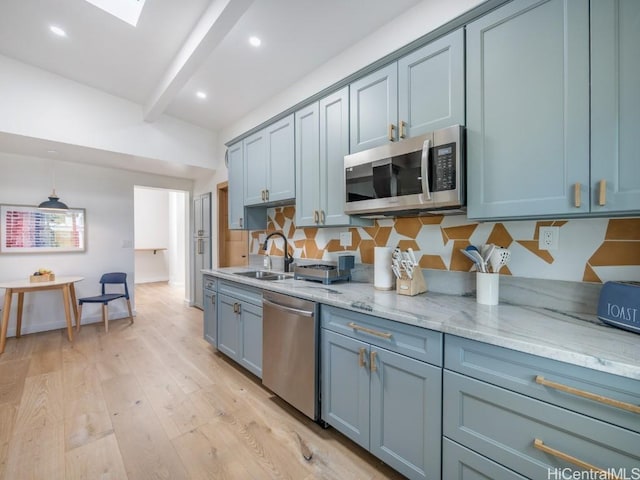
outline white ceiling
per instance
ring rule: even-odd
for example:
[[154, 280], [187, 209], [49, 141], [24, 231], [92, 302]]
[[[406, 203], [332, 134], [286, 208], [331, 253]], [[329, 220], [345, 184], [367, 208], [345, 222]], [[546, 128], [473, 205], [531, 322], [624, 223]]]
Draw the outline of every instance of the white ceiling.
[[[200, 50], [196, 55], [182, 49], [187, 40], [197, 38], [198, 23], [226, 0], [147, 0], [138, 23], [135, 28], [82, 0], [0, 0], [0, 54], [13, 58], [140, 104], [146, 111], [154, 107], [179, 118], [215, 131], [239, 119], [318, 67], [340, 52], [421, 1], [419, 0], [227, 0], [240, 5], [241, 17], [234, 24], [210, 26], [209, 33], [223, 34], [222, 38], [199, 42]], [[47, 28], [54, 23], [67, 31], [67, 38], [55, 37]], [[247, 44], [250, 34], [262, 38], [262, 46], [257, 49]], [[202, 101], [194, 96], [197, 89], [207, 92], [208, 98]], [[177, 76], [171, 66], [182, 70]], [[167, 80], [174, 82], [167, 88]], [[159, 101], [157, 93], [164, 95]]]

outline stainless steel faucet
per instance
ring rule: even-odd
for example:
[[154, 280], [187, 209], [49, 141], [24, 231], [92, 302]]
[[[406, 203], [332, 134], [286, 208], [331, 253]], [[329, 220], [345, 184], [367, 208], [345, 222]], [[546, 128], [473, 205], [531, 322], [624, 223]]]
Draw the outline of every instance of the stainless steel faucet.
[[265, 239], [263, 246], [263, 250], [267, 251], [268, 241], [272, 236], [280, 236], [284, 241], [284, 272], [289, 272], [289, 268], [290, 264], [294, 262], [293, 258], [288, 252], [288, 242], [286, 237], [281, 231], [276, 231], [269, 234]]

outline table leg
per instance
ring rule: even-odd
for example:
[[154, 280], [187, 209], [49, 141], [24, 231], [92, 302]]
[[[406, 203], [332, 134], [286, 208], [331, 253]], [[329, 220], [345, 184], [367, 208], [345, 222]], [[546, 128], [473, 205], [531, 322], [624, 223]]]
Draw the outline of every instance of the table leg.
[[16, 338], [19, 338], [21, 335], [21, 327], [23, 310], [24, 300], [24, 292], [19, 292], [18, 295], [17, 316], [16, 319]]
[[75, 290], [74, 284], [72, 282], [69, 286], [70, 293], [71, 303], [73, 310], [75, 320], [75, 324], [77, 328], [78, 327], [79, 321], [79, 316], [77, 300]]
[[7, 288], [5, 294], [5, 298], [3, 310], [2, 323], [0, 338], [0, 354], [4, 352], [5, 348], [9, 319], [12, 297], [12, 289]]
[[73, 332], [71, 320], [70, 294], [69, 289], [69, 285], [65, 284], [62, 289], [64, 306], [66, 319], [68, 336], [69, 341], [72, 342], [73, 340]]

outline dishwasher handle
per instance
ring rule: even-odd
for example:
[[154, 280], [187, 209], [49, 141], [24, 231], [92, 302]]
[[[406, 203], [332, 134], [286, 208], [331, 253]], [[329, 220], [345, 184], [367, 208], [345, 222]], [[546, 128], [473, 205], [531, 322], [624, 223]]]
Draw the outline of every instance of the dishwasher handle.
[[269, 300], [263, 298], [263, 304], [285, 312], [292, 313], [303, 316], [308, 317], [314, 317], [314, 311], [299, 309], [279, 304]]

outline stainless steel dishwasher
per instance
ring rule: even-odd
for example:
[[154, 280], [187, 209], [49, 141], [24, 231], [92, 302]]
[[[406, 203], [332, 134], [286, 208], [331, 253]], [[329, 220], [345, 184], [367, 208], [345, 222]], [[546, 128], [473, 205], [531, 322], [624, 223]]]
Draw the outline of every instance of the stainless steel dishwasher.
[[264, 291], [263, 296], [263, 350], [262, 383], [277, 395], [312, 419], [317, 420], [319, 415], [318, 400], [318, 332], [316, 303], [272, 292]]

